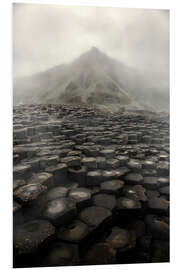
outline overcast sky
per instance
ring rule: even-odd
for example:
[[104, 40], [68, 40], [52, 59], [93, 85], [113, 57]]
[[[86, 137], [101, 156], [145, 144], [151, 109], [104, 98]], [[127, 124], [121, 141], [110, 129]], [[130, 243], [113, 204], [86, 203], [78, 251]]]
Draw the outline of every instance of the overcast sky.
[[86, 51], [95, 46], [106, 53], [110, 56], [127, 64], [138, 68], [148, 72], [156, 72], [164, 74], [164, 77], [168, 77], [169, 71], [169, 12], [165, 10], [135, 9], [91, 7], [73, 7], [57, 5], [21, 4], [13, 4], [13, 75], [19, 77], [42, 71], [57, 65], [70, 62]]

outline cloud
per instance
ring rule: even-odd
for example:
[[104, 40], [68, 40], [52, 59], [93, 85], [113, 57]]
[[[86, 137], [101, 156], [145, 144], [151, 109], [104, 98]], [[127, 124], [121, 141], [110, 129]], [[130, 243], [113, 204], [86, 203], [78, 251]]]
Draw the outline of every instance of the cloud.
[[104, 51], [110, 56], [138, 69], [147, 72], [159, 74], [160, 78], [168, 83], [169, 71], [169, 12], [166, 10], [140, 9], [134, 9], [91, 7], [75, 7], [55, 5], [23, 4], [13, 4], [13, 52], [14, 76], [23, 76], [45, 70], [56, 65], [70, 62], [89, 49], [90, 47], [95, 46]]

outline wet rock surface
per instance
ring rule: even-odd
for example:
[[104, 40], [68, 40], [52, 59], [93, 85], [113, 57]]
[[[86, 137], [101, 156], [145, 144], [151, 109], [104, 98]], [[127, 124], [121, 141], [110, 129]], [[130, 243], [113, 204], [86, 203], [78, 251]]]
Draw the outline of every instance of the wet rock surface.
[[141, 111], [124, 111], [117, 113], [104, 112], [91, 107], [47, 104], [48, 105], [23, 105], [14, 107], [13, 124], [13, 214], [14, 236], [14, 267], [28, 267], [99, 264], [162, 262], [169, 262], [169, 183], [169, 126], [168, 119], [165, 115]]

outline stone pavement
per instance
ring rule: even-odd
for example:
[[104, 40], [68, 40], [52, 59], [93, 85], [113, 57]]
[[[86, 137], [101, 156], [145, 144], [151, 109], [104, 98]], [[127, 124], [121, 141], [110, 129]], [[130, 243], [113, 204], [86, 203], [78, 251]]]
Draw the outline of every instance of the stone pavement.
[[13, 122], [13, 213], [14, 235], [14, 267], [49, 266], [127, 263], [169, 262], [169, 125], [167, 116], [143, 111], [126, 111], [114, 114], [103, 112], [94, 108], [80, 106], [58, 105], [46, 104], [48, 105], [23, 105], [14, 107]]

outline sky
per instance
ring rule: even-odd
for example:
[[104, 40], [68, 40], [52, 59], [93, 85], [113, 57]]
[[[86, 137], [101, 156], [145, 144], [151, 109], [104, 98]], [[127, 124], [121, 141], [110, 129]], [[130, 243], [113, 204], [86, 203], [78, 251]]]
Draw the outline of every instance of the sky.
[[166, 80], [168, 80], [169, 74], [169, 10], [143, 9], [133, 9], [102, 7], [86, 7], [38, 4], [13, 4], [13, 76], [18, 77], [27, 76], [37, 72], [43, 71], [60, 64], [70, 63], [93, 46], [97, 47], [111, 57], [133, 67], [148, 72], [160, 74]]

